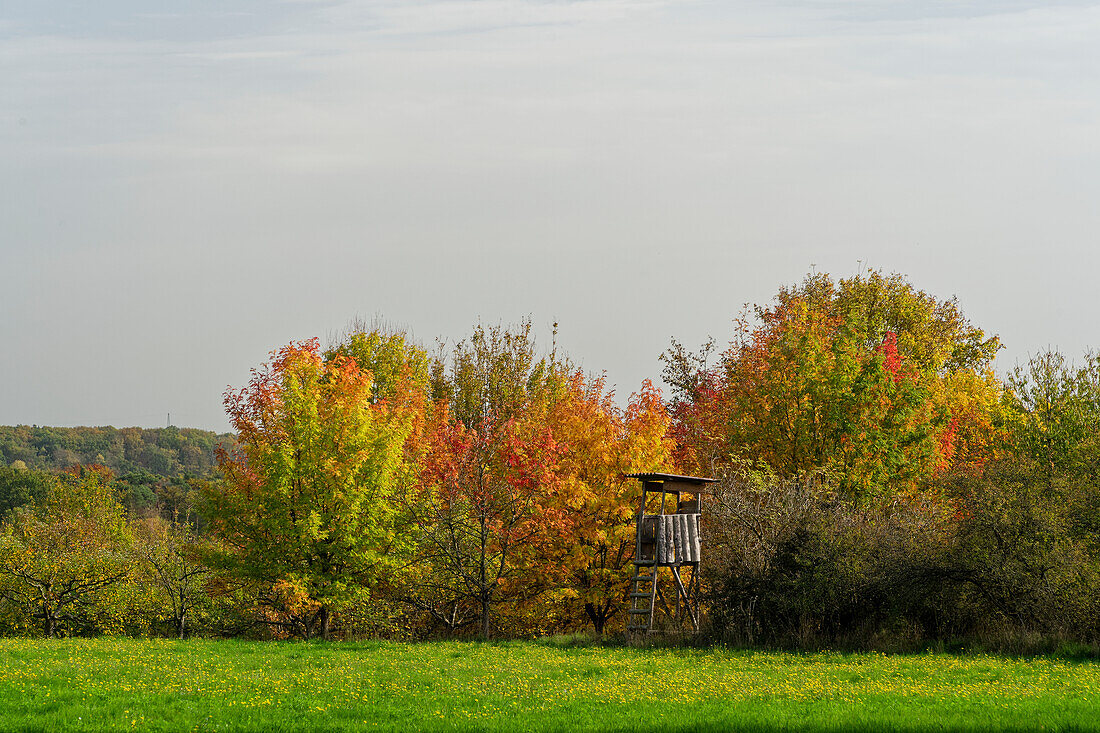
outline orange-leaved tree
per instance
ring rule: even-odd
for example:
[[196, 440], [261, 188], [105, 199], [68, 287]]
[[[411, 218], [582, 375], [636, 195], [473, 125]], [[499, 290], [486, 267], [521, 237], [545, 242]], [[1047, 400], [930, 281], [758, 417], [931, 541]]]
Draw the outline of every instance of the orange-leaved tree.
[[563, 454], [554, 469], [559, 478], [557, 493], [548, 497], [559, 532], [544, 537], [567, 605], [582, 611], [573, 624], [589, 624], [600, 634], [623, 609], [631, 575], [634, 546], [634, 519], [640, 495], [639, 482], [625, 478], [625, 473], [671, 469], [673, 443], [668, 434], [670, 420], [658, 391], [647, 379], [624, 411], [617, 405], [602, 376], [587, 380], [579, 369], [569, 375], [562, 395], [548, 408], [547, 421]]

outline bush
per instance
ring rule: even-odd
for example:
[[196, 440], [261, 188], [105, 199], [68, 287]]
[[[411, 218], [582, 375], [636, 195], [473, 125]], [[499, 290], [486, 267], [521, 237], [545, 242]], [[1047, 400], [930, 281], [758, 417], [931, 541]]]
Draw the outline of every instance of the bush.
[[942, 600], [947, 596], [952, 535], [942, 509], [913, 502], [873, 508], [858, 506], [840, 498], [824, 478], [801, 481], [784, 480], [768, 474], [742, 471], [716, 484], [716, 497], [706, 524], [710, 556], [706, 565], [711, 634], [736, 644], [809, 647], [840, 644], [857, 646], [910, 645], [943, 632]]
[[1092, 590], [1100, 583], [1100, 565], [1092, 548], [1095, 536], [1082, 530], [1072, 493], [1081, 491], [1079, 483], [1051, 489], [1038, 481], [1033, 470], [1016, 460], [992, 463], [978, 476], [956, 478], [943, 496], [870, 507], [839, 499], [826, 480], [791, 481], [743, 470], [716, 485], [716, 495], [706, 527], [709, 550], [707, 573], [711, 634], [735, 644], [808, 647], [831, 645], [880, 648], [912, 648], [944, 640], [971, 639], [1012, 646], [1028, 638], [1096, 643], [1100, 608]]

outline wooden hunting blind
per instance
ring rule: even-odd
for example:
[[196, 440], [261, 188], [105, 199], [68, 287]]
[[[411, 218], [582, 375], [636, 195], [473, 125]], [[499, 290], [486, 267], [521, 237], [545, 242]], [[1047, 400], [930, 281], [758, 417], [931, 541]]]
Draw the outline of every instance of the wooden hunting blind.
[[698, 603], [699, 587], [698, 571], [701, 553], [700, 521], [702, 497], [707, 493], [707, 486], [716, 479], [656, 473], [626, 474], [642, 482], [642, 490], [636, 524], [635, 571], [630, 587], [630, 605], [627, 626], [628, 634], [647, 635], [658, 630], [682, 631], [689, 622], [693, 633], [698, 631], [699, 623]]

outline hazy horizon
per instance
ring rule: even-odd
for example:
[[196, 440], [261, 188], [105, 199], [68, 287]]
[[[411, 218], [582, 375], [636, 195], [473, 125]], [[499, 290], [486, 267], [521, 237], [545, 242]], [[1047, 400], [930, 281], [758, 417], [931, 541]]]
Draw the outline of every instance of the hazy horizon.
[[356, 317], [389, 319], [429, 345], [438, 337], [462, 339], [474, 324], [532, 320], [543, 346], [558, 321], [558, 343], [587, 370], [606, 373], [624, 396], [660, 373], [659, 355], [672, 337], [693, 348], [712, 335], [722, 344], [744, 303], [763, 303], [814, 268], [842, 278], [868, 268], [904, 273], [916, 286], [944, 299], [955, 295], [973, 323], [1003, 338], [998, 372], [1051, 346], [1076, 359], [1100, 341], [1090, 315], [1100, 312], [1095, 236], [1100, 219], [1100, 2], [822, 0], [784, 3], [638, 0], [515, 1], [165, 0], [105, 0], [92, 4], [8, 0], [0, 10], [0, 306], [0, 424], [162, 426], [228, 430], [220, 399], [226, 386], [242, 386], [271, 350], [292, 340], [337, 335]]

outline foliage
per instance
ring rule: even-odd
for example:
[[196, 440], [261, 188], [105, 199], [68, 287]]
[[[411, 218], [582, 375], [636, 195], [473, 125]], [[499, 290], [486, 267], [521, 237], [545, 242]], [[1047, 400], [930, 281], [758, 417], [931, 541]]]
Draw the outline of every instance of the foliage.
[[658, 391], [646, 380], [640, 391], [632, 395], [625, 411], [618, 407], [602, 378], [586, 379], [578, 369], [569, 376], [563, 396], [552, 405], [547, 418], [557, 444], [565, 447], [555, 469], [561, 481], [548, 511], [552, 511], [561, 530], [545, 538], [553, 560], [551, 570], [562, 574], [559, 584], [567, 604], [577, 609], [570, 618], [574, 624], [579, 615], [601, 635], [612, 620], [622, 615], [633, 569], [634, 524], [639, 498], [639, 483], [624, 476], [634, 472], [670, 470], [673, 443], [668, 437], [669, 419]]
[[0, 522], [6, 519], [13, 510], [28, 504], [41, 502], [54, 479], [50, 474], [29, 469], [20, 461], [18, 466], [6, 466], [0, 465]]
[[240, 578], [256, 581], [269, 586], [268, 600], [308, 636], [318, 629], [327, 639], [333, 612], [368, 599], [370, 589], [384, 581], [402, 562], [408, 550], [394, 491], [412, 421], [404, 387], [396, 390], [394, 398], [373, 400], [371, 375], [342, 354], [323, 360], [317, 340], [287, 346], [272, 355], [271, 363], [255, 373], [248, 387], [226, 393], [225, 404], [238, 433], [239, 449], [217, 453], [226, 481], [207, 485], [202, 502], [211, 527], [226, 547], [206, 554], [215, 565]]
[[847, 501], [827, 475], [799, 482], [742, 468], [719, 486], [721, 500], [709, 523], [712, 623], [717, 634], [744, 642], [812, 645], [835, 642], [874, 646], [884, 638], [909, 640], [994, 637], [1096, 640], [1100, 631], [1100, 608], [1093, 591], [1100, 579], [1099, 486], [1095, 471], [1096, 377], [1095, 361], [1091, 358], [1080, 368], [1072, 367], [1058, 354], [1043, 354], [1015, 372], [1006, 399], [1008, 406], [992, 457], [975, 470], [969, 467], [937, 478], [939, 491], [933, 500], [897, 502], [872, 508]]
[[138, 428], [90, 427], [63, 428], [19, 425], [15, 426], [0, 426], [0, 462], [11, 464], [18, 460], [34, 470], [58, 471], [80, 464], [95, 464], [107, 466], [117, 475], [144, 472], [165, 478], [187, 475], [202, 478], [212, 478], [215, 468], [215, 450], [218, 445], [231, 443], [234, 436], [189, 428], [172, 427], [149, 429]]
[[185, 638], [189, 630], [189, 623], [197, 610], [207, 605], [204, 581], [211, 571], [199, 558], [197, 553], [210, 542], [196, 535], [194, 525], [177, 517], [170, 521], [155, 515], [144, 518], [135, 524], [135, 551], [146, 583], [155, 588], [175, 634], [180, 639]]
[[803, 479], [825, 470], [846, 498], [887, 500], [911, 494], [941, 472], [962, 464], [977, 468], [988, 458], [994, 409], [1000, 404], [1000, 386], [989, 368], [1000, 342], [969, 323], [953, 300], [941, 301], [915, 288], [902, 278], [874, 273], [833, 282], [826, 274], [808, 276], [799, 287], [781, 288], [773, 305], [755, 308], [756, 326], [743, 317], [737, 321], [733, 339], [714, 369], [707, 366], [707, 349], [695, 356], [676, 343], [664, 356], [666, 380], [676, 389], [672, 413], [679, 420], [675, 432], [682, 445], [679, 455], [685, 469], [717, 471], [737, 458], [753, 461], [783, 477]]
[[465, 634], [523, 637], [594, 630], [598, 636], [620, 631], [629, 590], [639, 487], [626, 473], [661, 471], [717, 476], [716, 500], [704, 503], [704, 583], [712, 636], [752, 645], [905, 647], [962, 638], [1064, 639], [1100, 643], [1100, 559], [1100, 356], [1074, 364], [1055, 351], [1038, 355], [999, 382], [991, 368], [1000, 342], [969, 322], [954, 300], [937, 299], [898, 276], [874, 272], [846, 279], [812, 275], [736, 321], [732, 339], [720, 352], [712, 340], [694, 354], [676, 341], [662, 357], [670, 401], [649, 382], [621, 401], [600, 375], [587, 374], [554, 347], [540, 352], [529, 320], [510, 326], [476, 326], [467, 338], [428, 353], [403, 331], [359, 324], [323, 351], [315, 339], [278, 349], [245, 388], [225, 393], [236, 437], [188, 430], [0, 428], [0, 627], [5, 633], [222, 635], [273, 638], [329, 636], [409, 638]]
[[949, 519], [934, 508], [912, 505], [887, 509], [857, 508], [839, 498], [836, 490], [820, 478], [793, 480], [744, 468], [713, 487], [717, 494], [704, 530], [710, 555], [707, 567], [712, 633], [735, 643], [810, 647], [839, 642], [847, 645], [876, 647], [879, 643], [907, 643], [940, 636], [939, 619], [926, 613], [937, 606], [942, 590], [943, 568], [950, 555], [952, 535]]
[[672, 446], [667, 436], [669, 421], [658, 391], [647, 382], [623, 411], [601, 377], [587, 377], [556, 352], [539, 359], [528, 321], [513, 327], [477, 327], [470, 338], [455, 345], [448, 361], [441, 352], [433, 366], [431, 416], [417, 493], [411, 506], [421, 530], [418, 576], [406, 600], [451, 633], [480, 620], [482, 636], [488, 637], [493, 626], [513, 635], [530, 635], [555, 629], [578, 629], [590, 624], [600, 633], [622, 608], [631, 568], [637, 483], [623, 478], [625, 472], [669, 467]]
[[1038, 634], [1063, 638], [1092, 639], [1100, 629], [1100, 606], [1094, 592], [1100, 580], [1100, 563], [1095, 552], [1097, 538], [1075, 531], [1079, 520], [1065, 496], [1076, 488], [1058, 476], [1051, 491], [1044, 472], [1012, 460], [990, 464], [980, 477], [965, 477], [954, 489], [961, 505], [957, 546], [952, 558], [951, 577], [962, 585], [961, 599], [952, 610], [958, 612], [970, 609], [977, 618], [959, 620], [986, 626], [997, 624], [1010, 628], [1016, 634]]
[[489, 638], [493, 608], [501, 603], [529, 600], [546, 588], [538, 574], [547, 570], [544, 544], [538, 538], [557, 527], [546, 505], [557, 489], [558, 478], [552, 468], [561, 449], [540, 419], [539, 405], [555, 398], [561, 386], [560, 366], [552, 359], [537, 360], [529, 321], [514, 329], [477, 327], [469, 340], [457, 343], [448, 366], [437, 359], [433, 380], [433, 420], [428, 435], [428, 447], [412, 509], [421, 531], [420, 549], [421, 581], [408, 600], [440, 620], [469, 617], [460, 610], [472, 605], [480, 616], [482, 637]]
[[1100, 355], [1089, 355], [1080, 367], [1074, 367], [1058, 352], [1046, 352], [1032, 358], [1025, 367], [1017, 367], [1009, 378], [1008, 400], [1012, 410], [1011, 435], [1016, 456], [1034, 463], [1046, 478], [1049, 488], [1056, 475], [1067, 475], [1086, 480], [1095, 479], [1100, 468]]
[[360, 370], [371, 374], [371, 401], [374, 403], [401, 399], [403, 390], [427, 391], [430, 377], [430, 362], [426, 351], [412, 342], [407, 334], [401, 331], [391, 332], [376, 328], [368, 329], [360, 328], [350, 332], [342, 341], [325, 352], [326, 362], [342, 358], [354, 360]]
[[478, 608], [484, 638], [490, 634], [492, 608], [503, 601], [530, 598], [539, 590], [536, 569], [542, 566], [540, 537], [549, 518], [542, 501], [554, 477], [548, 466], [559, 450], [550, 435], [515, 417], [498, 426], [483, 425], [481, 429], [469, 429], [461, 422], [448, 420], [445, 412], [433, 435], [422, 479], [425, 490], [417, 499], [417, 517], [422, 529], [421, 560], [431, 566], [426, 590], [445, 593], [453, 609], [467, 600]]
[[58, 483], [49, 488], [41, 507], [18, 509], [0, 539], [0, 574], [4, 578], [6, 595], [11, 601], [25, 609], [26, 617], [40, 617], [43, 631], [49, 637], [63, 631], [71, 633], [102, 630], [109, 621], [101, 616], [108, 606], [108, 595], [131, 573], [127, 555], [132, 539], [123, 510], [114, 491], [109, 470], [102, 467], [93, 466], [78, 468], [62, 474]]
[[1026, 366], [1018, 367], [1008, 381], [1006, 447], [1002, 456], [986, 465], [980, 474], [959, 477], [950, 488], [958, 505], [959, 539], [956, 571], [976, 597], [974, 604], [1019, 632], [1089, 638], [1100, 632], [1100, 607], [1093, 594], [1100, 577], [1100, 457], [1100, 364], [1093, 355], [1077, 368], [1055, 351], [1034, 356]]

